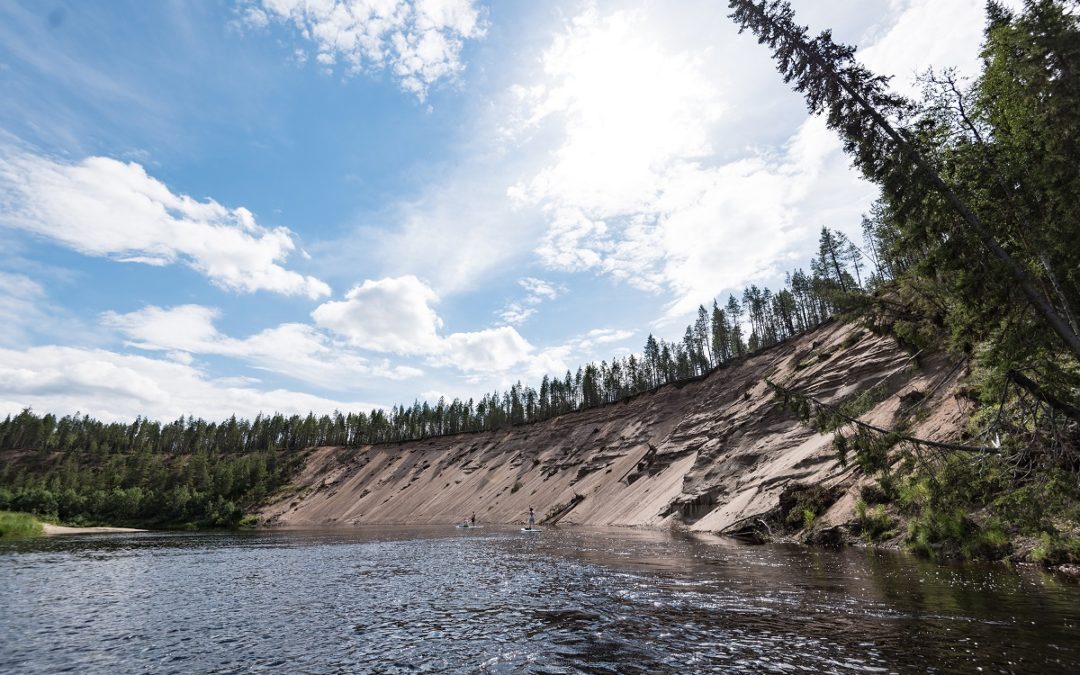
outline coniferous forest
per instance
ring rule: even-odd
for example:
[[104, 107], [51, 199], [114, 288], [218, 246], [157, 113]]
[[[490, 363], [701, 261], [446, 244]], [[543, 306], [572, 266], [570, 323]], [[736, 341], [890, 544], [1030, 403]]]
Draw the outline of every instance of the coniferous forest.
[[1080, 20], [1075, 3], [1062, 0], [1027, 0], [1019, 13], [990, 2], [979, 78], [967, 82], [948, 70], [921, 75], [922, 94], [916, 101], [893, 93], [888, 81], [858, 64], [854, 48], [834, 42], [829, 31], [811, 37], [785, 2], [730, 0], [734, 21], [773, 53], [780, 74], [841, 137], [855, 167], [880, 189], [880, 197], [863, 220], [861, 241], [851, 240], [832, 225], [821, 227], [818, 252], [806, 270], [793, 270], [780, 290], [750, 286], [741, 293], [702, 306], [679, 340], [647, 339], [642, 351], [462, 401], [416, 402], [383, 410], [316, 416], [261, 415], [253, 420], [104, 423], [86, 417], [41, 415], [28, 410], [0, 422], [0, 450], [21, 458], [0, 467], [0, 507], [74, 520], [120, 523], [235, 524], [250, 506], [289, 481], [306, 448], [319, 445], [355, 446], [485, 430], [544, 420], [576, 410], [603, 405], [673, 382], [688, 380], [806, 331], [835, 315], [864, 322], [916, 349], [947, 350], [969, 364], [968, 388], [981, 406], [971, 422], [972, 441], [997, 449], [994, 455], [951, 454], [930, 458], [888, 439], [837, 432], [838, 443], [881, 483], [879, 500], [909, 521], [908, 542], [929, 554], [951, 545], [965, 555], [994, 555], [1005, 539], [1018, 534], [1042, 539], [1046, 557], [1080, 558], [1075, 531], [1080, 520], [1080, 154]]
[[326, 444], [349, 447], [495, 429], [540, 421], [573, 411], [606, 404], [673, 382], [698, 377], [719, 366], [814, 327], [835, 313], [843, 296], [860, 288], [858, 278], [877, 279], [857, 249], [842, 233], [822, 227], [819, 254], [811, 263], [812, 273], [796, 270], [780, 292], [751, 285], [739, 299], [732, 295], [723, 307], [716, 301], [708, 311], [703, 305], [681, 341], [670, 342], [649, 336], [642, 353], [586, 365], [562, 376], [544, 377], [538, 388], [518, 383], [505, 392], [488, 393], [477, 400], [395, 405], [391, 409], [303, 416], [261, 415], [252, 420], [232, 418], [220, 423], [185, 417], [166, 424], [141, 418], [129, 423], [107, 423], [74, 414], [62, 417], [25, 410], [0, 422], [0, 451], [20, 452], [20, 460], [0, 466], [0, 509], [23, 511], [72, 522], [223, 525], [237, 524], [246, 509], [285, 484], [301, 462], [305, 449]]

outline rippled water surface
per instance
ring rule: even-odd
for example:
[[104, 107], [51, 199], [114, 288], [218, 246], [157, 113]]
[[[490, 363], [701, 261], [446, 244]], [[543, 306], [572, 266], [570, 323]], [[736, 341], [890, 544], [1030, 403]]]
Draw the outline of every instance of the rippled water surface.
[[254, 533], [100, 535], [54, 538], [0, 545], [0, 671], [16, 673], [75, 672], [532, 672], [536, 673], [689, 672], [1080, 672], [1080, 586], [1030, 570], [1017, 572], [998, 567], [942, 567], [900, 555], [848, 551], [836, 553], [777, 546], [750, 547], [719, 540], [630, 531], [548, 530], [537, 536], [494, 529], [443, 529], [298, 531]]

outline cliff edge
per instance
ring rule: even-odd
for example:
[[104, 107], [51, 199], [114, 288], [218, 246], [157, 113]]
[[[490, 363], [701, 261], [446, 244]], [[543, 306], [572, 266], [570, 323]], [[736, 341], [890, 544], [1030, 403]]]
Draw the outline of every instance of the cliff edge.
[[759, 516], [775, 511], [783, 493], [796, 485], [828, 488], [831, 504], [811, 524], [817, 530], [851, 520], [857, 489], [868, 481], [857, 468], [839, 463], [829, 434], [817, 434], [780, 405], [766, 384], [767, 379], [834, 405], [872, 391], [874, 404], [859, 419], [881, 427], [890, 427], [906, 403], [916, 399], [922, 411], [908, 433], [941, 442], [957, 439], [971, 410], [956, 393], [962, 373], [945, 355], [912, 355], [889, 337], [877, 336], [856, 325], [834, 322], [692, 381], [667, 385], [618, 403], [572, 413], [542, 422], [499, 430], [353, 448], [325, 447], [314, 450], [293, 483], [259, 513], [268, 523], [288, 526], [455, 523], [475, 513], [479, 523], [520, 523], [532, 505], [541, 523], [611, 526], [684, 527], [697, 531], [731, 532]]

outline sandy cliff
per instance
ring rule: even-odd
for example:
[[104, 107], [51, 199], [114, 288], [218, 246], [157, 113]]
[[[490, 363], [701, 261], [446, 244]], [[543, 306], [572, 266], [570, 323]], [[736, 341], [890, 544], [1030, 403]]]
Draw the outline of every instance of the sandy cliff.
[[922, 421], [913, 430], [916, 435], [937, 440], [955, 440], [969, 412], [954, 394], [961, 372], [943, 355], [915, 358], [889, 338], [876, 336], [858, 326], [832, 323], [693, 382], [665, 386], [617, 404], [565, 415], [545, 422], [496, 431], [350, 449], [328, 447], [315, 450], [293, 486], [261, 512], [269, 522], [294, 526], [390, 523], [454, 523], [475, 512], [479, 522], [520, 523], [531, 504], [543, 523], [664, 527], [677, 525], [700, 531], [728, 532], [746, 519], [773, 510], [784, 487], [796, 482], [837, 487], [843, 496], [817, 522], [818, 527], [848, 520], [854, 501], [852, 490], [864, 478], [837, 463], [829, 435], [814, 434], [778, 405], [764, 381], [768, 378], [827, 402], [840, 402], [883, 382], [889, 395], [861, 418], [885, 428], [893, 422], [903, 395], [916, 391], [928, 396]]

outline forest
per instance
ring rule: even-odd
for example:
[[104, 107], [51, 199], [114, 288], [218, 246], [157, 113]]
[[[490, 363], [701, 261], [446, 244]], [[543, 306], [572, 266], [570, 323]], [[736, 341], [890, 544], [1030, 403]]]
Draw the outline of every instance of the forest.
[[921, 74], [922, 94], [916, 101], [891, 92], [888, 81], [857, 62], [854, 48], [834, 42], [829, 31], [811, 37], [785, 1], [730, 0], [733, 21], [771, 50], [781, 75], [842, 139], [854, 165], [881, 195], [862, 222], [862, 240], [856, 243], [834, 228], [821, 227], [817, 254], [807, 270], [793, 270], [780, 290], [749, 286], [740, 295], [702, 305], [678, 341], [648, 337], [642, 351], [466, 400], [418, 402], [385, 410], [214, 422], [183, 418], [167, 424], [141, 419], [127, 425], [24, 411], [0, 422], [0, 450], [21, 460], [0, 467], [0, 507], [61, 517], [115, 522], [236, 523], [246, 508], [286, 482], [305, 448], [320, 445], [358, 446], [532, 423], [580, 409], [609, 404], [668, 383], [694, 378], [804, 332], [835, 316], [861, 321], [915, 349], [948, 350], [966, 361], [971, 374], [966, 387], [981, 406], [971, 421], [970, 438], [1001, 450], [992, 457], [957, 454], [929, 459], [885, 440], [837, 430], [840, 445], [880, 479], [885, 500], [912, 522], [908, 540], [928, 550], [945, 543], [1020, 535], [1052, 539], [1051, 551], [1071, 550], [1080, 519], [1080, 331], [1080, 64], [1080, 14], [1074, 1], [1028, 0], [1020, 12], [989, 2], [980, 76], [968, 81], [949, 70]]
[[572, 411], [611, 403], [668, 383], [698, 377], [719, 366], [819, 325], [837, 310], [839, 297], [860, 287], [862, 253], [840, 232], [822, 228], [819, 256], [811, 263], [811, 274], [798, 270], [790, 274], [785, 288], [777, 292], [752, 286], [744, 290], [741, 302], [731, 295], [723, 308], [715, 300], [710, 312], [699, 306], [697, 321], [687, 327], [682, 341], [670, 342], [649, 336], [642, 353], [586, 365], [562, 377], [544, 377], [538, 388], [517, 383], [508, 391], [485, 394], [479, 401], [421, 402], [382, 409], [317, 416], [258, 415], [254, 420], [230, 418], [222, 423], [184, 417], [167, 424], [140, 418], [131, 423], [106, 423], [84, 416], [38, 415], [28, 409], [0, 421], [0, 450], [15, 460], [0, 465], [0, 508], [58, 518], [62, 521], [144, 525], [236, 525], [248, 508], [287, 483], [308, 448], [329, 445], [354, 447], [537, 422]]

